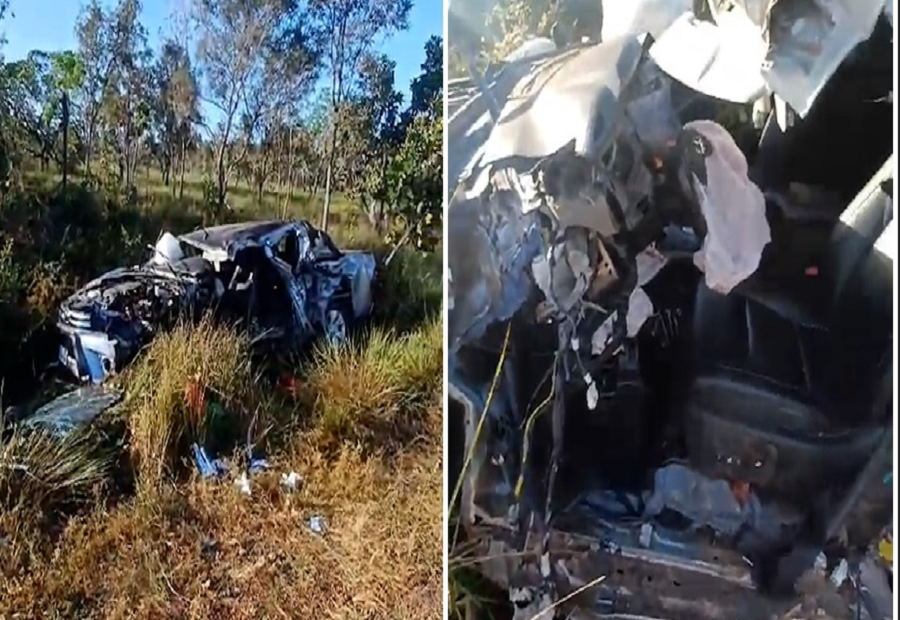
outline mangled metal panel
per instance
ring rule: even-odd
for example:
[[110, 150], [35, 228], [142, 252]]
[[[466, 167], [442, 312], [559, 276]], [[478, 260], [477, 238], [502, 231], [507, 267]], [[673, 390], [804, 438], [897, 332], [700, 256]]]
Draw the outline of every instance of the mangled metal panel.
[[[327, 236], [304, 222], [269, 221], [228, 225], [198, 230], [177, 239], [170, 234], [162, 235], [146, 265], [117, 269], [94, 280], [63, 302], [59, 311], [58, 326], [63, 335], [58, 361], [80, 380], [99, 383], [128, 363], [156, 331], [182, 318], [195, 319], [208, 310], [230, 312], [240, 305], [238, 315], [246, 320], [253, 344], [290, 335], [298, 345], [324, 331], [331, 340], [345, 340], [350, 322], [366, 317], [372, 310], [372, 284], [375, 277], [376, 259], [370, 252], [341, 253]], [[288, 295], [270, 302], [284, 305], [285, 314], [292, 317], [278, 325], [260, 325], [259, 317], [252, 315], [259, 268], [280, 278]], [[186, 256], [185, 247], [201, 251], [203, 256]], [[267, 289], [259, 294], [272, 295]]]
[[[451, 351], [463, 341], [479, 338], [488, 324], [513, 316], [537, 286], [547, 299], [542, 320], [570, 312], [583, 296], [598, 293], [623, 277], [614, 264], [624, 250], [613, 246], [612, 237], [638, 226], [644, 217], [638, 208], [653, 192], [653, 179], [645, 164], [647, 150], [671, 140], [679, 128], [670, 103], [669, 83], [650, 65], [641, 66], [646, 50], [644, 39], [626, 36], [618, 40], [571, 50], [527, 67], [515, 66], [515, 84], [506, 93], [499, 123], [478, 130], [484, 143], [467, 166], [470, 172], [453, 195], [448, 210], [449, 277], [450, 295], [449, 331]], [[479, 135], [463, 122], [464, 112], [460, 112], [459, 124], [450, 133], [450, 160], [456, 146], [471, 154]], [[571, 106], [573, 125], [557, 126], [559, 101]], [[623, 306], [620, 315], [623, 328], [627, 309]]]
[[47, 430], [56, 435], [62, 436], [84, 427], [93, 422], [96, 418], [116, 404], [121, 399], [122, 395], [120, 391], [106, 386], [86, 386], [64, 394], [43, 405], [23, 421], [22, 425], [28, 428], [38, 428]]
[[554, 154], [573, 139], [575, 153], [588, 154], [613, 130], [613, 123], [607, 112], [615, 106], [623, 85], [630, 81], [642, 56], [642, 45], [636, 38], [627, 36], [611, 42], [567, 51], [545, 61], [516, 86], [501, 109], [500, 116], [485, 146], [483, 161], [485, 165], [512, 157], [541, 158]]
[[749, 104], [771, 91], [802, 117], [807, 114], [824, 86], [855, 46], [869, 38], [884, 7], [884, 0], [708, 0], [715, 23], [700, 21], [690, 12], [684, 13], [659, 39], [651, 53], [662, 69], [694, 90], [721, 99]]

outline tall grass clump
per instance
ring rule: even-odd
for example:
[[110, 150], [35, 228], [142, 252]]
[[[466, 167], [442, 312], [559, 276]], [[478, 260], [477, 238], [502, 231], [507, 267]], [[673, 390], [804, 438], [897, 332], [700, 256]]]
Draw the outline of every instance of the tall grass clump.
[[322, 447], [333, 448], [348, 444], [356, 445], [368, 451], [382, 449], [392, 452], [433, 431], [429, 416], [439, 395], [442, 381], [442, 328], [439, 320], [432, 320], [413, 332], [401, 335], [394, 330], [376, 327], [370, 333], [342, 346], [322, 346], [315, 351], [310, 366], [306, 371], [305, 398], [313, 413], [314, 436]]
[[163, 482], [177, 473], [181, 461], [190, 454], [190, 445], [195, 442], [213, 451], [225, 450], [246, 438], [255, 430], [262, 430], [264, 421], [256, 418], [263, 413], [257, 408], [255, 376], [251, 366], [249, 341], [244, 334], [206, 319], [195, 326], [184, 325], [158, 336], [129, 372], [124, 404], [130, 432], [130, 447], [140, 490], [158, 489]]
[[72, 506], [93, 497], [96, 489], [108, 478], [113, 456], [103, 449], [99, 440], [96, 436], [86, 431], [73, 432], [61, 437], [44, 430], [16, 428], [9, 437], [0, 443], [0, 511], [16, 510], [23, 507], [47, 515]]

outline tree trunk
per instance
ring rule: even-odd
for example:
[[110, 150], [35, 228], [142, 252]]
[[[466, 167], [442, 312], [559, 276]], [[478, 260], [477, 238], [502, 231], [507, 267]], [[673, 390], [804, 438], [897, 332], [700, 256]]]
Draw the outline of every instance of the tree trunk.
[[182, 138], [181, 149], [181, 159], [180, 180], [179, 199], [183, 201], [184, 193], [184, 181], [185, 177], [186, 157], [186, 142], [184, 138]]
[[64, 196], [67, 190], [68, 170], [68, 135], [70, 118], [69, 99], [68, 94], [64, 92], [62, 98], [62, 121], [63, 143], [62, 166], [62, 189]]
[[225, 173], [225, 161], [224, 161], [225, 145], [224, 140], [219, 152], [217, 166], [217, 194], [218, 206], [220, 209], [224, 209], [226, 196]]
[[94, 131], [93, 122], [91, 122], [88, 127], [86, 144], [85, 147], [85, 176], [89, 179], [91, 175], [91, 163], [93, 151], [93, 133]]
[[332, 177], [334, 165], [336, 158], [337, 136], [338, 127], [337, 118], [337, 108], [333, 108], [333, 116], [331, 136], [331, 146], [329, 150], [329, 158], [325, 175], [325, 192], [321, 228], [323, 231], [327, 232], [328, 223], [330, 214]]

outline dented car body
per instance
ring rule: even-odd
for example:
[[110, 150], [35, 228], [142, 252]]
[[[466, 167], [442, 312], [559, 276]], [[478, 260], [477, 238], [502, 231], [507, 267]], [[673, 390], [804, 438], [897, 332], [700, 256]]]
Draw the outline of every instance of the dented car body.
[[[892, 210], [894, 172], [890, 113], [881, 116], [874, 141], [850, 134], [868, 107], [835, 100], [835, 93], [819, 83], [791, 97], [798, 120], [781, 128], [773, 106], [763, 136], [748, 157], [719, 123], [685, 115], [685, 104], [705, 94], [664, 71], [653, 36], [626, 33], [619, 37], [534, 55], [525, 54], [475, 79], [481, 91], [457, 106], [450, 118], [448, 169], [458, 183], [448, 209], [450, 486], [468, 548], [483, 574], [507, 591], [516, 617], [634, 618], [662, 620], [832, 618], [888, 617], [891, 592], [870, 551], [891, 519], [893, 266], [897, 242]], [[857, 79], [858, 65], [828, 59], [820, 79]], [[869, 68], [867, 87], [888, 94], [892, 78]], [[850, 129], [835, 128], [826, 120], [832, 107], [849, 116]], [[885, 53], [873, 34], [858, 55]], [[843, 150], [817, 153], [826, 136]], [[769, 2], [784, 11], [802, 2]]]
[[143, 265], [120, 268], [98, 277], [67, 299], [59, 310], [58, 327], [63, 336], [59, 360], [78, 380], [98, 383], [127, 364], [158, 330], [184, 319], [196, 319], [209, 311], [240, 324], [248, 331], [254, 345], [275, 342], [301, 344], [320, 334], [335, 342], [345, 339], [348, 329], [371, 312], [376, 263], [374, 255], [363, 252], [341, 252], [326, 234], [303, 221], [264, 221], [209, 227], [176, 237], [165, 232], [154, 248], [153, 257]]

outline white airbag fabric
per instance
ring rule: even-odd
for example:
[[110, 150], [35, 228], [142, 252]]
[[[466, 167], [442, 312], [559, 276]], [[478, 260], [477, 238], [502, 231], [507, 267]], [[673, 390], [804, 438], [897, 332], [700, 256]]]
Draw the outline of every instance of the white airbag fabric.
[[707, 182], [705, 186], [695, 175], [692, 180], [707, 227], [707, 233], [702, 247], [694, 256], [694, 263], [704, 273], [707, 286], [720, 293], [727, 293], [757, 270], [765, 246], [771, 241], [770, 229], [766, 218], [765, 199], [758, 187], [749, 179], [746, 159], [728, 132], [715, 122], [703, 120], [689, 123], [684, 128], [694, 130], [708, 140], [713, 148], [710, 156], [705, 159]]

